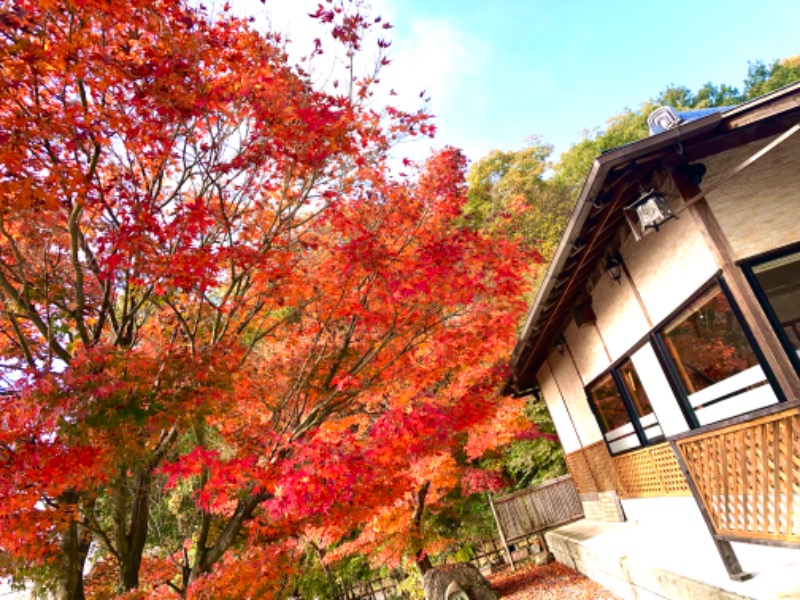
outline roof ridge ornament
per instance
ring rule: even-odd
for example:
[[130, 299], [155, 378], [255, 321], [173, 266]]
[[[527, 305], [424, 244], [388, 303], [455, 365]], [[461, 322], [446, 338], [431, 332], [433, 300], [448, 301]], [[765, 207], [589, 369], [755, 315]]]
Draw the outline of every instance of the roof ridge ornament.
[[674, 108], [668, 105], [657, 107], [647, 118], [647, 122], [649, 129], [651, 135], [662, 133], [674, 129], [684, 121]]

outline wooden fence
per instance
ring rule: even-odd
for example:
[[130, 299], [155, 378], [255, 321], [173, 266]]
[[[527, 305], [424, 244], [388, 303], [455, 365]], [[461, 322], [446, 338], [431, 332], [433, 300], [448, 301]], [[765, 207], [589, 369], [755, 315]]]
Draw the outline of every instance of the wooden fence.
[[403, 597], [398, 588], [399, 582], [397, 579], [390, 577], [385, 577], [366, 582], [356, 582], [344, 589], [340, 597], [343, 600], [392, 600]]
[[514, 567], [514, 560], [510, 546], [516, 541], [524, 539], [548, 529], [580, 519], [584, 516], [583, 508], [571, 476], [565, 475], [540, 485], [490, 499], [501, 541], [505, 547], [509, 563]]
[[[481, 545], [471, 562], [482, 570], [496, 565], [498, 557], [505, 553], [507, 561], [513, 566], [514, 562], [542, 549], [536, 536], [544, 530], [574, 521], [583, 517], [583, 508], [571, 477], [567, 475], [537, 486], [490, 499], [500, 535], [500, 543], [490, 540]], [[390, 600], [403, 596], [398, 588], [399, 581], [393, 578], [382, 578], [367, 582], [356, 582], [342, 590], [341, 598], [345, 600]]]

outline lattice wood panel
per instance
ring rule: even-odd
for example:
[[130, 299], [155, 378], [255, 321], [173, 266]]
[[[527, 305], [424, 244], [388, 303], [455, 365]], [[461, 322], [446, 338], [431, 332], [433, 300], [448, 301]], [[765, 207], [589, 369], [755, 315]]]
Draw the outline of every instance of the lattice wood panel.
[[800, 543], [800, 420], [798, 408], [677, 442], [678, 446], [718, 535], [785, 542], [795, 544]]
[[677, 460], [669, 444], [665, 443], [613, 458], [621, 486], [619, 493], [623, 498], [691, 495], [690, 490], [681, 471]]
[[669, 443], [665, 443], [650, 448], [651, 455], [656, 468], [661, 477], [663, 487], [666, 495], [691, 495], [690, 489], [682, 472], [677, 459]]
[[579, 492], [583, 494], [604, 491], [618, 491], [619, 483], [616, 473], [614, 464], [604, 442], [598, 442], [578, 451], [569, 454], [565, 456], [567, 467]]

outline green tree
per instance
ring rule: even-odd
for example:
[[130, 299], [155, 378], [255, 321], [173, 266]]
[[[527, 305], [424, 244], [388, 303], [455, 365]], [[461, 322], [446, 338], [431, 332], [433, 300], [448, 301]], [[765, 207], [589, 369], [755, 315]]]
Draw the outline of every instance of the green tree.
[[647, 102], [635, 111], [627, 108], [621, 113], [608, 120], [606, 130], [596, 129], [591, 132], [585, 130], [583, 139], [565, 152], [554, 166], [554, 183], [564, 189], [568, 190], [574, 203], [595, 158], [604, 152], [616, 147], [633, 142], [647, 136], [648, 132], [646, 117], [657, 106], [651, 102]]
[[553, 166], [554, 181], [569, 191], [576, 198], [595, 158], [606, 151], [641, 139], [649, 135], [646, 118], [657, 106], [668, 105], [680, 111], [686, 111], [738, 104], [776, 90], [800, 79], [800, 55], [766, 64], [760, 61], [750, 63], [742, 92], [737, 88], [727, 84], [706, 83], [695, 92], [686, 86], [671, 84], [656, 96], [644, 102], [635, 110], [627, 108], [607, 121], [606, 127], [584, 132], [584, 138], [565, 152]]
[[574, 204], [572, 197], [568, 190], [547, 176], [552, 166], [550, 159], [554, 147], [543, 143], [538, 137], [531, 137], [523, 149], [516, 151], [494, 150], [473, 165], [468, 175], [468, 201], [464, 211], [465, 217], [474, 228], [493, 231], [501, 230], [531, 246], [535, 246], [547, 262], [554, 252]]
[[765, 94], [800, 80], [800, 54], [792, 57], [774, 61], [768, 65], [759, 61], [750, 64], [744, 87], [744, 99], [748, 100]]

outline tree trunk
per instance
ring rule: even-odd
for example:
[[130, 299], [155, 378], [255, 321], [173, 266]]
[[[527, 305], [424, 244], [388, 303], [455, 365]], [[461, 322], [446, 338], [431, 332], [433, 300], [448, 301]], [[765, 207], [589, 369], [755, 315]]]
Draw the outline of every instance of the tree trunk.
[[324, 558], [326, 553], [325, 549], [320, 547], [311, 540], [310, 543], [317, 556], [317, 558], [324, 571], [330, 589], [331, 597], [334, 600], [340, 598], [339, 590], [332, 572], [329, 565], [325, 562]]
[[78, 523], [73, 520], [63, 534], [62, 545], [63, 554], [60, 575], [55, 592], [55, 600], [84, 600], [83, 573], [85, 563], [91, 543], [91, 533]]
[[421, 551], [416, 555], [415, 560], [416, 564], [421, 576], [424, 576], [427, 572], [433, 568], [433, 566], [428, 555]]
[[178, 429], [174, 426], [163, 432], [148, 460], [133, 469], [133, 479], [128, 488], [128, 477], [123, 472], [115, 489], [115, 511], [116, 543], [120, 569], [118, 588], [121, 594], [139, 587], [139, 574], [143, 554], [147, 539], [149, 526], [150, 498], [153, 483], [152, 474], [164, 458], [177, 438]]
[[120, 562], [119, 589], [122, 593], [138, 588], [139, 584], [138, 578], [144, 549], [147, 540], [152, 478], [149, 465], [135, 468], [132, 495], [130, 506], [130, 523], [127, 531], [122, 532], [123, 540], [118, 540], [119, 562]]
[[424, 551], [423, 545], [422, 526], [422, 518], [424, 513], [426, 497], [430, 486], [430, 482], [425, 482], [417, 492], [412, 495], [411, 504], [413, 510], [412, 517], [412, 522], [414, 535], [418, 538], [418, 549], [415, 556], [415, 561], [419, 571], [422, 576], [433, 567], [429, 557]]
[[254, 491], [244, 500], [240, 500], [233, 516], [229, 519], [224, 528], [217, 537], [212, 546], [208, 547], [198, 544], [194, 563], [184, 589], [188, 589], [190, 585], [204, 575], [210, 572], [213, 567], [234, 543], [246, 522], [250, 519], [258, 506], [262, 502], [269, 496], [262, 491]]

